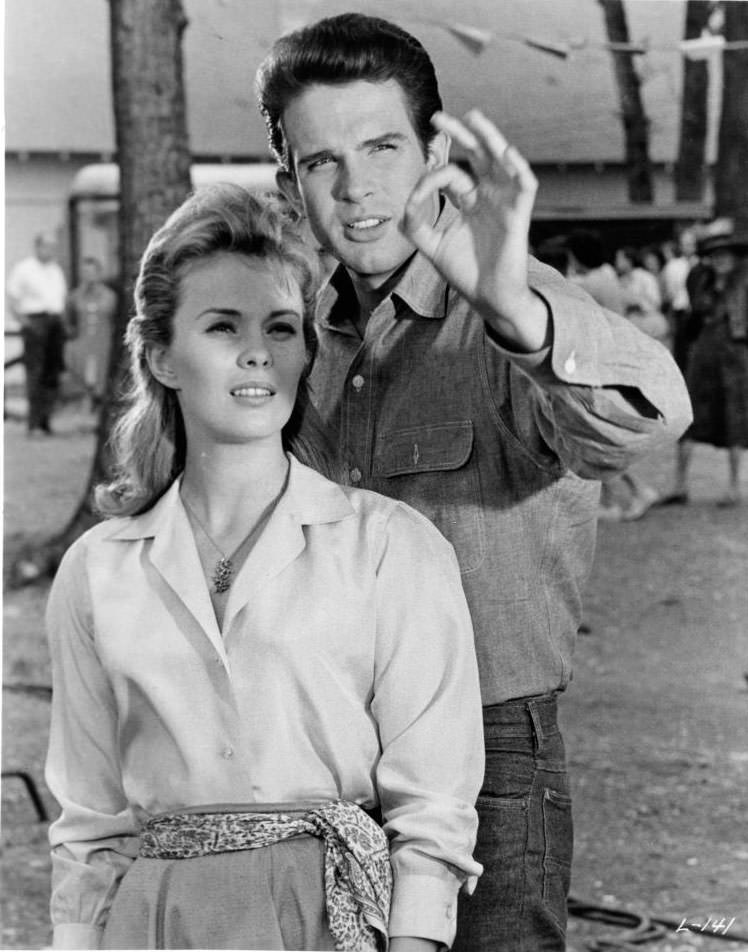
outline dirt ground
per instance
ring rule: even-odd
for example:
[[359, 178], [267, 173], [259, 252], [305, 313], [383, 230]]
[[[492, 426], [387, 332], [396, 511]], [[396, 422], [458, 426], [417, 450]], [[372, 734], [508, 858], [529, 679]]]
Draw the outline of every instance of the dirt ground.
[[[627, 946], [661, 952], [685, 952], [748, 949], [748, 942], [725, 941], [748, 932], [748, 845], [746, 817], [748, 763], [748, 469], [744, 475], [745, 503], [735, 510], [715, 507], [726, 480], [726, 461], [720, 452], [699, 446], [694, 461], [690, 506], [654, 509], [638, 522], [601, 524], [596, 563], [586, 599], [587, 633], [579, 636], [574, 679], [561, 707], [574, 793], [576, 841], [572, 894], [580, 900], [671, 921], [672, 929], [646, 945]], [[5, 503], [6, 568], [22, 537], [43, 536], [60, 527], [71, 511], [85, 481], [92, 444], [91, 421], [79, 407], [68, 407], [57, 419], [57, 436], [46, 440], [27, 440], [21, 421], [6, 420]], [[42, 778], [49, 706], [43, 687], [50, 684], [42, 618], [47, 585], [6, 592], [4, 602], [3, 771], [27, 770], [38, 784], [51, 817], [56, 809]], [[46, 824], [37, 819], [31, 802], [18, 778], [5, 777], [2, 792], [2, 949], [41, 948], [49, 944]], [[569, 927], [569, 952], [582, 952], [606, 937], [622, 940], [626, 930], [572, 916]], [[672, 455], [668, 449], [645, 463], [637, 471], [661, 491], [668, 487]], [[695, 932], [675, 931], [683, 919], [705, 929]]]

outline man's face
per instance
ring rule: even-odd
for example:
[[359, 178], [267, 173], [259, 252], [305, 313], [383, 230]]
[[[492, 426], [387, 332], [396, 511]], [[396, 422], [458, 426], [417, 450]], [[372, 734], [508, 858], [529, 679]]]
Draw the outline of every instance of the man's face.
[[[434, 138], [427, 158], [410, 118], [402, 89], [395, 80], [378, 83], [357, 81], [341, 85], [315, 85], [306, 89], [290, 102], [284, 113], [283, 123], [292, 175], [279, 174], [279, 184], [289, 198], [300, 201], [318, 242], [372, 289], [380, 287], [405, 262], [415, 249], [400, 231], [405, 204], [418, 180], [426, 171], [447, 161], [449, 141], [441, 133]], [[438, 214], [438, 195], [434, 195], [434, 222]]]
[[57, 244], [53, 236], [43, 235], [37, 238], [35, 245], [36, 256], [38, 260], [44, 263], [50, 262], [56, 257], [57, 249]]
[[681, 253], [686, 257], [690, 257], [696, 253], [696, 238], [693, 232], [689, 231], [685, 231], [681, 234], [679, 242]]

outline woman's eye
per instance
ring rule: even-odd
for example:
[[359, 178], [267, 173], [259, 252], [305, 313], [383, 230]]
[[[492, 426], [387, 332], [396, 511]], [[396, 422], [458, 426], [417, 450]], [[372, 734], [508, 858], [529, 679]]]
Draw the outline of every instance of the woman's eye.
[[230, 333], [234, 331], [234, 325], [227, 321], [222, 320], [211, 323], [207, 328], [207, 333]]
[[295, 326], [289, 323], [285, 323], [274, 324], [268, 329], [268, 333], [277, 338], [284, 339], [293, 336], [298, 332]]
[[397, 146], [393, 143], [389, 142], [380, 143], [375, 146], [373, 150], [379, 152], [395, 150]]

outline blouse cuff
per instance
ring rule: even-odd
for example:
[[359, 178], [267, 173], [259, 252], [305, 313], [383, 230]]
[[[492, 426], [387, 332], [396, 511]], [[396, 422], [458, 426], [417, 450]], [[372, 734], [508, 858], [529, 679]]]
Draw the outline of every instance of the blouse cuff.
[[456, 928], [458, 879], [452, 878], [448, 881], [428, 875], [409, 875], [395, 884], [389, 922], [389, 937], [406, 936], [426, 939], [440, 943], [448, 948], [453, 944]]
[[64, 923], [54, 926], [52, 949], [77, 950], [101, 949], [104, 928], [83, 923]]

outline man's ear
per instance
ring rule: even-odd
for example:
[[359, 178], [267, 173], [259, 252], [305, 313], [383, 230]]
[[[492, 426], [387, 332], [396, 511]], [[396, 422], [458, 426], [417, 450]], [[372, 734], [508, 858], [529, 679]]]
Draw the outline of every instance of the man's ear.
[[448, 163], [451, 144], [451, 138], [446, 132], [439, 130], [431, 140], [428, 145], [427, 165], [430, 170], [444, 166]]
[[152, 375], [157, 380], [164, 386], [171, 389], [179, 389], [177, 375], [172, 366], [170, 359], [168, 348], [161, 345], [151, 345], [146, 350], [146, 359]]
[[276, 184], [278, 189], [284, 197], [298, 214], [303, 215], [303, 205], [298, 187], [295, 178], [288, 172], [283, 169], [279, 169], [276, 173]]

